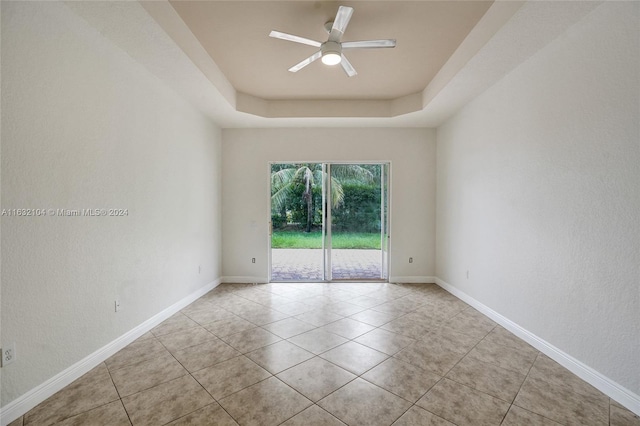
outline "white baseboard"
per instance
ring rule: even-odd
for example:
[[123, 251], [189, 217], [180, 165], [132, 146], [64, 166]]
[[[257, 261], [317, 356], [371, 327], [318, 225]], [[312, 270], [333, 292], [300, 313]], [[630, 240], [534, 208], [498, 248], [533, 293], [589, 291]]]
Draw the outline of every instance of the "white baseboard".
[[[223, 283], [253, 283], [264, 284], [269, 283], [268, 277], [246, 276], [223, 276], [220, 281]], [[436, 277], [430, 276], [391, 276], [388, 281], [391, 283], [435, 283]], [[366, 279], [360, 282], [370, 282]]]
[[266, 277], [238, 276], [225, 276], [220, 279], [221, 283], [254, 283], [265, 284], [269, 282]]
[[434, 282], [447, 291], [470, 305], [497, 323], [557, 362], [608, 396], [636, 414], [640, 416], [640, 396], [629, 390], [576, 359], [500, 314], [448, 283], [436, 277]]
[[389, 279], [390, 284], [391, 283], [435, 283], [436, 277], [430, 276], [391, 276]]
[[218, 279], [201, 288], [165, 309], [139, 325], [48, 380], [19, 397], [0, 409], [0, 425], [5, 426], [26, 413], [33, 408], [101, 363], [171, 316], [190, 304], [220, 284], [222, 280]]

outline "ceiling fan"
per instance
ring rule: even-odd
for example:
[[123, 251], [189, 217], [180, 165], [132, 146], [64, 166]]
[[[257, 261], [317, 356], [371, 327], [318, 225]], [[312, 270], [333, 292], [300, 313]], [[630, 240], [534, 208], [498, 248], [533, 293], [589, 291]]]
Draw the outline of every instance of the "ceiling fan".
[[326, 23], [325, 28], [329, 34], [328, 41], [321, 42], [277, 31], [271, 31], [269, 36], [275, 38], [308, 45], [321, 48], [317, 52], [290, 68], [289, 72], [296, 72], [307, 66], [318, 59], [322, 58], [322, 62], [327, 65], [334, 65], [341, 64], [343, 69], [349, 77], [355, 76], [357, 73], [352, 65], [343, 54], [343, 50], [363, 48], [392, 48], [396, 46], [396, 40], [392, 39], [341, 42], [343, 36], [347, 26], [352, 16], [354, 9], [350, 7], [340, 6], [337, 13], [335, 20]]

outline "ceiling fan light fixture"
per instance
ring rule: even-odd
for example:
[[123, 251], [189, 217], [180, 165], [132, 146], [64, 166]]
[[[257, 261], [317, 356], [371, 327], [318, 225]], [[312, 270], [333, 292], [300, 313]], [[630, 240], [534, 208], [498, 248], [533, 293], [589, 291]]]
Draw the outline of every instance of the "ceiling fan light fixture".
[[335, 53], [328, 53], [324, 55], [323, 55], [321, 61], [326, 65], [333, 66], [339, 64], [341, 61], [341, 56]]
[[322, 54], [321, 61], [326, 65], [332, 66], [340, 63], [342, 59], [342, 48], [340, 43], [335, 42], [331, 41], [327, 41], [322, 45], [321, 50]]
[[346, 57], [342, 53], [344, 49], [385, 48], [392, 48], [396, 46], [396, 40], [392, 39], [354, 41], [342, 43], [342, 38], [353, 13], [353, 8], [345, 6], [339, 6], [335, 20], [325, 23], [325, 29], [329, 34], [328, 40], [323, 43], [317, 41], [302, 37], [277, 31], [271, 31], [269, 36], [275, 38], [320, 48], [310, 56], [288, 69], [289, 72], [297, 72], [319, 59], [326, 65], [333, 66], [340, 64], [347, 75], [350, 77], [357, 75], [356, 70]]

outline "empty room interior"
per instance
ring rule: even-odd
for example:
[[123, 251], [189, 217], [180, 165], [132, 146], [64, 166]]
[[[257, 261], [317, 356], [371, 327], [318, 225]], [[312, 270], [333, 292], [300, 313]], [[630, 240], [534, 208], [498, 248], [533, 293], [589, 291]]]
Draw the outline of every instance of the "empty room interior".
[[[640, 1], [215, 1], [0, 1], [1, 158], [0, 425], [219, 425], [640, 425]], [[275, 171], [305, 169], [319, 187], [295, 198], [320, 207], [306, 216], [322, 244], [313, 250], [277, 251], [273, 238]], [[368, 220], [376, 244], [374, 275], [348, 275], [368, 268], [339, 245], [339, 220], [345, 220], [351, 180], [336, 181], [346, 169], [367, 174], [377, 204]], [[279, 273], [280, 258], [291, 269], [294, 254], [313, 252], [320, 272]], [[296, 222], [284, 203], [276, 210], [283, 222]]]

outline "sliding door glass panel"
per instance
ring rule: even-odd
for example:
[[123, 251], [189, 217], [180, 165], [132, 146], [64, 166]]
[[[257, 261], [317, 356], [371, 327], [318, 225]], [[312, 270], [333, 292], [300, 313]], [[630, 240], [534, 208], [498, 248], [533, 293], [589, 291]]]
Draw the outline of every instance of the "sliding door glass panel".
[[279, 163], [271, 165], [271, 281], [321, 281], [325, 279], [323, 224], [323, 163]]
[[327, 194], [329, 210], [330, 228], [327, 238], [330, 242], [330, 280], [379, 280], [385, 278], [383, 246], [386, 242], [386, 215], [385, 208], [386, 175], [385, 166], [380, 164], [340, 164], [332, 163], [330, 167], [330, 180]]

